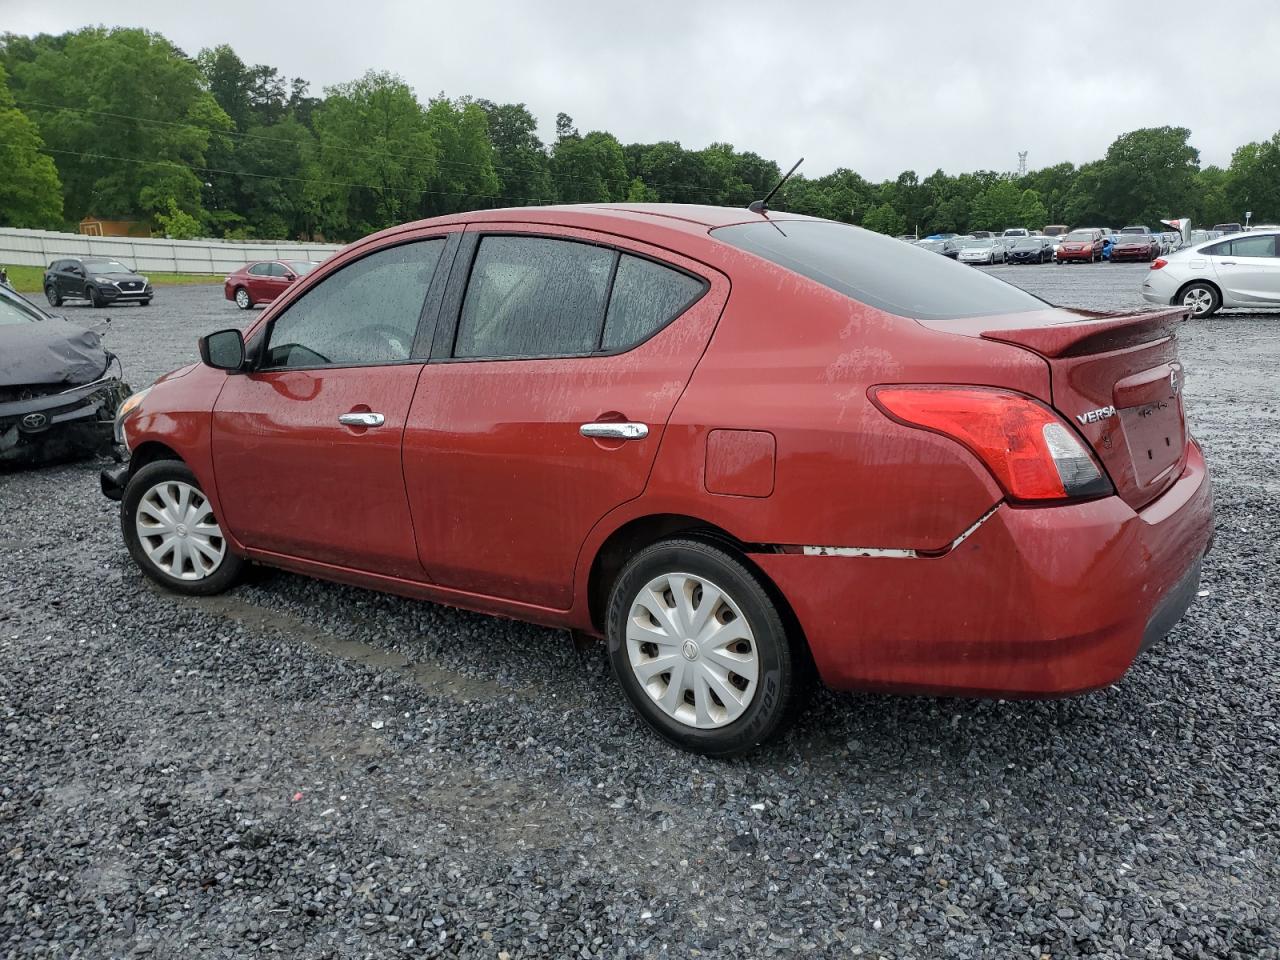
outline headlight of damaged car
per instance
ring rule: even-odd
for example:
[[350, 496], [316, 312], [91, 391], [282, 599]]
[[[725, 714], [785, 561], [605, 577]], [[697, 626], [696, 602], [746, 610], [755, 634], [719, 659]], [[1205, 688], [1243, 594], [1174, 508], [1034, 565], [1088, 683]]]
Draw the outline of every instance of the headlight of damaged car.
[[148, 387], [131, 395], [122, 402], [115, 416], [113, 429], [114, 439], [117, 444], [128, 445], [123, 426], [127, 416], [139, 406], [142, 401], [148, 394], [152, 388]]

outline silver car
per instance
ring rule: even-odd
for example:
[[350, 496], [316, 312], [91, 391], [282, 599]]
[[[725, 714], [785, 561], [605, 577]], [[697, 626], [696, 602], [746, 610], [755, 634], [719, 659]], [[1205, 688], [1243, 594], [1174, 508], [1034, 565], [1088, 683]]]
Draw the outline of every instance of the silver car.
[[1280, 307], [1280, 230], [1239, 234], [1181, 249], [1155, 261], [1142, 285], [1142, 294], [1147, 301], [1164, 305], [1181, 304], [1189, 308], [1193, 317], [1208, 317], [1223, 308]]
[[1006, 249], [1003, 243], [994, 238], [978, 238], [959, 240], [960, 246], [958, 260], [963, 263], [974, 264], [989, 264], [993, 265], [998, 262], [1004, 263], [1006, 259]]

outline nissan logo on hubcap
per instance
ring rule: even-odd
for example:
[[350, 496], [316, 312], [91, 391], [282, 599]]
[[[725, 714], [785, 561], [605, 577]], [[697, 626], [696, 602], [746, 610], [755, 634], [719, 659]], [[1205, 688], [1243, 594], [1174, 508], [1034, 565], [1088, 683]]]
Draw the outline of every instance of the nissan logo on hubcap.
[[44, 428], [48, 423], [48, 417], [42, 413], [37, 412], [25, 415], [20, 422], [25, 429], [33, 430]]
[[686, 640], [682, 647], [683, 656], [688, 660], [693, 661], [697, 659], [699, 654], [699, 650], [697, 644], [692, 640]]

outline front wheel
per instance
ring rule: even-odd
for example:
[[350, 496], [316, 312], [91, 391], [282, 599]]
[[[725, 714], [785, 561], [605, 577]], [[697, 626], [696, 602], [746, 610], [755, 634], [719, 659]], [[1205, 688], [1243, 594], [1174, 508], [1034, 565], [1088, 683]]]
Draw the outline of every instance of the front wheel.
[[54, 307], [58, 307], [62, 306], [63, 301], [54, 284], [47, 284], [45, 287], [45, 294], [49, 304]]
[[1212, 286], [1203, 282], [1195, 282], [1185, 287], [1181, 292], [1181, 304], [1189, 309], [1192, 317], [1197, 318], [1207, 318], [1217, 312], [1221, 306], [1221, 298], [1217, 290]]
[[97, 288], [90, 286], [86, 286], [85, 291], [85, 295], [86, 299], [90, 300], [92, 307], [99, 308], [106, 306], [106, 302], [101, 296]]
[[139, 301], [141, 306], [146, 307], [151, 305], [152, 299], [150, 298], [146, 298]]
[[121, 522], [124, 539], [131, 555], [144, 574], [168, 589], [181, 594], [204, 596], [223, 592], [239, 580], [246, 562], [231, 552], [218, 520], [194, 473], [181, 461], [163, 460], [143, 466], [128, 482], [121, 503]]
[[676, 746], [711, 756], [726, 757], [744, 754], [779, 734], [793, 713], [800, 694], [800, 662], [785, 629], [782, 615], [757, 575], [726, 550], [698, 540], [680, 539], [655, 543], [632, 558], [622, 570], [611, 591], [607, 615], [608, 648], [614, 674], [634, 708], [654, 730]]
[[244, 287], [240, 287], [236, 289], [234, 299], [237, 307], [243, 310], [249, 310], [253, 305], [252, 299]]

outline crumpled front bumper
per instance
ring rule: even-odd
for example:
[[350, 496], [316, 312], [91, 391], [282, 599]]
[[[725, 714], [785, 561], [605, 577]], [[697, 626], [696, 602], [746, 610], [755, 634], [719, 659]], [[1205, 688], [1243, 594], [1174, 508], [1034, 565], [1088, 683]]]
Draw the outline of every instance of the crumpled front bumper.
[[88, 384], [69, 388], [60, 392], [0, 403], [0, 463], [25, 463], [89, 452], [110, 447], [115, 413], [120, 404], [132, 391], [119, 377], [106, 377]]

